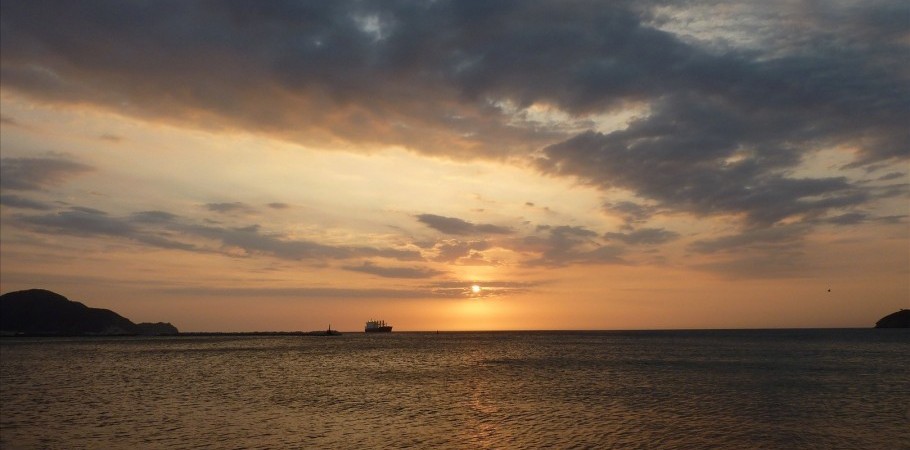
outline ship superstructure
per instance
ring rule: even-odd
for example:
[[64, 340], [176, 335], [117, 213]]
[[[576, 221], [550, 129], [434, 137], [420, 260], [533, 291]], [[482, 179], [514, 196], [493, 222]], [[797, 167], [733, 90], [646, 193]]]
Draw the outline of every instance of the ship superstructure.
[[384, 320], [371, 320], [366, 322], [364, 331], [369, 333], [370, 332], [392, 332], [392, 326], [387, 324]]

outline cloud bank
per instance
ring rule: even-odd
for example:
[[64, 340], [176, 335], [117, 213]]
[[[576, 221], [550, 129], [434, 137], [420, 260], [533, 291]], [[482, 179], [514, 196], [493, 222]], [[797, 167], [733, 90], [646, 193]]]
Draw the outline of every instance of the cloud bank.
[[[758, 251], [798, 243], [816, 226], [853, 226], [886, 220], [871, 212], [878, 201], [907, 197], [907, 161], [910, 156], [910, 71], [907, 66], [910, 44], [906, 5], [896, 0], [756, 6], [751, 2], [725, 2], [721, 12], [714, 2], [476, 1], [129, 2], [101, 1], [5, 1], [0, 6], [1, 89], [48, 103], [101, 109], [186, 127], [245, 130], [310, 145], [355, 149], [398, 145], [423, 155], [519, 161], [546, 175], [574, 179], [607, 193], [624, 192], [629, 199], [605, 201], [604, 210], [622, 220], [621, 229], [603, 234], [582, 226], [551, 226], [520, 237], [515, 228], [426, 213], [415, 216], [420, 223], [446, 236], [425, 255], [413, 250], [328, 245], [269, 233], [256, 225], [237, 228], [212, 226], [152, 212], [121, 218], [79, 208], [19, 219], [35, 229], [123, 237], [161, 247], [195, 249], [199, 244], [174, 237], [205, 239], [242, 254], [265, 254], [287, 259], [346, 259], [367, 258], [493, 265], [482, 253], [496, 247], [530, 255], [528, 265], [623, 264], [629, 247], [662, 245], [680, 238], [680, 232], [650, 223], [658, 214], [731, 220], [736, 233], [693, 241], [688, 249], [704, 254], [745, 247]], [[92, 168], [60, 157], [2, 159], [2, 189], [40, 192]], [[346, 268], [379, 276], [420, 277], [434, 273], [366, 264]], [[834, 151], [848, 155], [838, 167], [805, 167], [814, 155]], [[247, 203], [205, 203], [205, 209], [228, 216], [255, 210]], [[20, 209], [47, 210], [45, 203], [4, 193], [3, 203]], [[289, 205], [275, 201], [268, 209], [286, 209]], [[855, 171], [865, 171], [868, 180], [857, 180]], [[900, 222], [907, 215], [893, 214], [888, 220]]]
[[91, 208], [71, 207], [65, 210], [44, 214], [15, 216], [14, 223], [40, 233], [87, 237], [116, 238], [129, 240], [154, 247], [208, 253], [218, 253], [235, 257], [261, 255], [295, 261], [307, 261], [318, 264], [329, 261], [359, 258], [385, 258], [401, 261], [419, 261], [424, 260], [418, 251], [406, 249], [324, 244], [313, 240], [295, 239], [280, 234], [263, 231], [258, 224], [241, 227], [216, 226], [162, 211], [143, 211], [124, 217], [111, 216], [106, 212]]
[[[812, 4], [787, 9], [778, 23], [753, 23], [768, 19], [751, 10], [727, 27], [748, 30], [764, 25], [778, 32], [776, 40], [738, 49], [731, 34], [723, 50], [672, 30], [682, 20], [663, 2], [499, 2], [459, 1], [372, 3], [349, 1], [323, 2], [4, 2], [1, 19], [4, 87], [55, 102], [93, 104], [147, 117], [203, 126], [223, 123], [304, 141], [401, 145], [432, 154], [489, 156], [534, 150], [596, 125], [596, 116], [635, 104], [653, 110], [628, 133], [608, 139], [611, 145], [629, 145], [631, 139], [657, 139], [647, 156], [698, 155], [700, 161], [745, 147], [763, 164], [793, 162], [793, 154], [832, 140], [856, 145], [859, 164], [907, 156], [905, 113], [908, 105], [906, 24], [896, 22], [907, 9], [896, 1], [838, 5]], [[570, 119], [558, 121], [535, 115], [533, 106], [548, 108]], [[687, 2], [687, 8], [711, 6], [706, 2]], [[730, 4], [729, 9], [746, 8], [750, 3]]]
[[23, 191], [41, 191], [59, 185], [68, 179], [79, 174], [93, 170], [90, 166], [60, 156], [50, 156], [46, 157], [0, 158], [0, 189]]
[[445, 234], [456, 235], [495, 234], [509, 234], [513, 232], [510, 228], [491, 224], [474, 224], [459, 218], [447, 217], [431, 214], [421, 214], [417, 216], [418, 221], [432, 228]]

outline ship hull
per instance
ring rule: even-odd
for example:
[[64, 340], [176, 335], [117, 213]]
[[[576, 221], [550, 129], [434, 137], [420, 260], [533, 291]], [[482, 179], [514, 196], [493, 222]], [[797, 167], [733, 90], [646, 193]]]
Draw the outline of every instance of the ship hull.
[[365, 328], [365, 332], [370, 333], [387, 333], [392, 331], [392, 326], [382, 326], [378, 327], [370, 328]]

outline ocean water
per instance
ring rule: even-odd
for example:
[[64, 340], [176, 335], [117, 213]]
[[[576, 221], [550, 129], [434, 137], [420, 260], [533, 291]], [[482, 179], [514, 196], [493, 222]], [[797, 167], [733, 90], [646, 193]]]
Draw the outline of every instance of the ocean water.
[[0, 449], [311, 448], [523, 449], [528, 448], [711, 449], [910, 449], [910, 330], [770, 330], [607, 332], [534, 332], [346, 334], [336, 337], [0, 338]]

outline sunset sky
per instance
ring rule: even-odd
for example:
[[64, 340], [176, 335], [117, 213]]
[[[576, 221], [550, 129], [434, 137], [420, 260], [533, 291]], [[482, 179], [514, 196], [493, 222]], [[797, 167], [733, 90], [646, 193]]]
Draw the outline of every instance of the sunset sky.
[[109, 308], [136, 322], [169, 321], [183, 331], [361, 329], [368, 318], [384, 319], [400, 330], [750, 328], [779, 327], [864, 327], [910, 303], [910, 8], [906, 1], [524, 1], [61, 1], [3, 0], [0, 15], [2, 133], [0, 137], [0, 292], [43, 287], [94, 307]]

